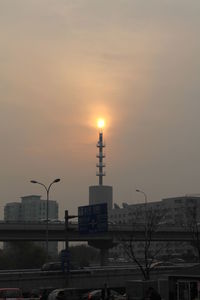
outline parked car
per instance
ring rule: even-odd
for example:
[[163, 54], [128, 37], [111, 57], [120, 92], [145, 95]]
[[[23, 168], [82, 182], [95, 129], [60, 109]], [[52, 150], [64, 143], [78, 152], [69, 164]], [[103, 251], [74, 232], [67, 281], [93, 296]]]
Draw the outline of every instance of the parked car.
[[[102, 290], [100, 289], [96, 289], [98, 290], [93, 290], [88, 292], [83, 295], [81, 299], [84, 300], [101, 300], [101, 294]], [[111, 289], [110, 292], [110, 299], [113, 300], [121, 300], [125, 299], [125, 297], [119, 293], [114, 290]]]
[[154, 268], [161, 267], [171, 267], [175, 266], [174, 263], [166, 261], [159, 261], [154, 263], [150, 266]]
[[62, 266], [61, 262], [50, 262], [43, 264], [41, 268], [42, 271], [54, 271], [58, 270], [56, 271], [60, 270], [60, 271], [62, 270]]
[[54, 290], [56, 289], [52, 287], [43, 287], [45, 288], [40, 288], [40, 300], [47, 300], [48, 299], [48, 295]]
[[48, 300], [79, 300], [80, 298], [80, 293], [79, 289], [75, 288], [66, 288], [62, 289], [56, 289], [51, 292], [48, 296]]
[[172, 257], [171, 262], [177, 264], [181, 263], [185, 263], [185, 260], [180, 258], [173, 258]]
[[[63, 271], [63, 266], [66, 270], [67, 268], [66, 264], [65, 262], [64, 267], [61, 261], [56, 261], [58, 262], [49, 262], [42, 265], [41, 270], [44, 271]], [[71, 262], [69, 267], [70, 271], [72, 270], [76, 270], [80, 268], [76, 265], [72, 263]]]
[[0, 299], [5, 299], [3, 300], [10, 298], [8, 299], [19, 300], [23, 298], [21, 289], [19, 288], [0, 288]]

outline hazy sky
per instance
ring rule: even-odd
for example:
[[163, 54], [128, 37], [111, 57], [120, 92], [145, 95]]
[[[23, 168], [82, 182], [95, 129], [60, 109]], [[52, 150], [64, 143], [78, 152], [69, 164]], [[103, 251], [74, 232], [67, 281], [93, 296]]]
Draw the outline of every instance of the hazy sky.
[[200, 193], [200, 36], [200, 0], [195, 0], [0, 0], [0, 134], [1, 144], [0, 167], [0, 183], [1, 215], [6, 202], [19, 201], [21, 196], [32, 194], [38, 194], [45, 198], [45, 193], [41, 186], [31, 184], [29, 180], [34, 179], [47, 184], [57, 177], [61, 177], [61, 182], [54, 185], [51, 191], [51, 197], [60, 203], [60, 217], [64, 216], [64, 209], [69, 209], [69, 213], [77, 213], [78, 205], [88, 205], [88, 185], [97, 184], [96, 171], [96, 143], [98, 136], [95, 120], [100, 116], [105, 117], [107, 124], [105, 131], [107, 162], [105, 183], [114, 187], [114, 202], [121, 204], [122, 202], [133, 203], [144, 201], [142, 195], [135, 192], [136, 187], [142, 189], [148, 194], [148, 201], [156, 201], [166, 197]]

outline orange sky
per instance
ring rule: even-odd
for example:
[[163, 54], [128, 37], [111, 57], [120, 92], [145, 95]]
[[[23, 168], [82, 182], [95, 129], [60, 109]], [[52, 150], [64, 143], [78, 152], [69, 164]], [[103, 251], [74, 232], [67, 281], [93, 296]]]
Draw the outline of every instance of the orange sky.
[[1, 167], [0, 180], [1, 212], [6, 202], [18, 201], [21, 196], [32, 194], [40, 194], [45, 198], [45, 193], [38, 187], [29, 183], [31, 178], [48, 184], [52, 179], [60, 177], [62, 181], [53, 188], [51, 196], [59, 202], [62, 211], [67, 208], [74, 214], [79, 205], [88, 204], [88, 186], [97, 183], [96, 172], [96, 143], [99, 131], [94, 127], [97, 117], [105, 117], [107, 125], [105, 131], [107, 162], [105, 183], [114, 186], [114, 202], [120, 204], [124, 202], [133, 203], [144, 200], [135, 192], [135, 188], [140, 188], [146, 191], [149, 201], [159, 200], [165, 197], [183, 195], [187, 193], [199, 193], [199, 156], [200, 150], [199, 133], [200, 87], [199, 83], [200, 73], [199, 56], [200, 44], [199, 35], [200, 21], [199, 17], [200, 1], [184, 0], [134, 0], [67, 0], [2, 0], [0, 4], [0, 33], [1, 37], [0, 58], [0, 127], [1, 149], [0, 163]]

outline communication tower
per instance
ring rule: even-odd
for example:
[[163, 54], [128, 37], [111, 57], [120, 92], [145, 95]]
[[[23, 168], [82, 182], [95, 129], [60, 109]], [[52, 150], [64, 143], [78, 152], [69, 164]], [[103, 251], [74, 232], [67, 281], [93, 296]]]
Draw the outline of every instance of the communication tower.
[[105, 155], [104, 148], [105, 150], [105, 145], [103, 137], [103, 130], [104, 122], [102, 119], [99, 124], [103, 126], [98, 126], [99, 128], [99, 132], [98, 141], [96, 145], [98, 149], [98, 152], [96, 156], [98, 159], [98, 163], [96, 164], [97, 170], [98, 168], [96, 175], [98, 177], [98, 181], [99, 185], [91, 186], [89, 188], [89, 203], [90, 205], [103, 203], [107, 203], [108, 209], [108, 210], [112, 209], [113, 196], [113, 192], [112, 187], [113, 186], [103, 185], [103, 179], [106, 174], [104, 171], [105, 165], [104, 161]]
[[99, 133], [99, 139], [97, 143], [97, 147], [99, 150], [98, 154], [96, 155], [99, 160], [99, 161], [96, 165], [96, 166], [98, 169], [97, 174], [96, 172], [96, 176], [100, 177], [99, 178], [99, 185], [102, 186], [103, 184], [103, 177], [106, 175], [104, 171], [105, 165], [103, 161], [103, 160], [105, 157], [105, 152], [104, 154], [103, 150], [105, 146], [103, 139], [103, 130], [100, 130]]

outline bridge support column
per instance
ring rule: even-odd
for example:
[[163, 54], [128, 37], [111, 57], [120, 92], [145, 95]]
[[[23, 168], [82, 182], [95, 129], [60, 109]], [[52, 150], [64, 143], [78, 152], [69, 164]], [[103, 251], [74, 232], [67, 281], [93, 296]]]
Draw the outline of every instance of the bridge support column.
[[101, 266], [105, 266], [108, 265], [108, 261], [109, 249], [100, 249], [100, 264]]
[[105, 266], [109, 263], [108, 262], [109, 249], [116, 245], [111, 241], [109, 240], [110, 241], [104, 240], [106, 241], [93, 240], [95, 241], [88, 241], [88, 245], [92, 247], [96, 248], [100, 250], [100, 264], [101, 266]]

